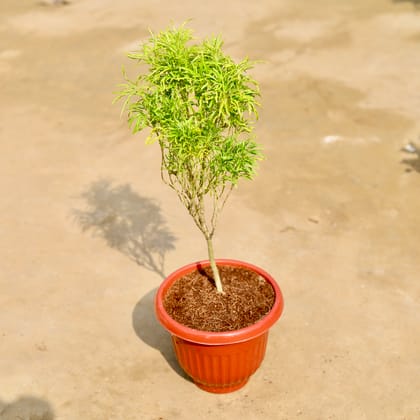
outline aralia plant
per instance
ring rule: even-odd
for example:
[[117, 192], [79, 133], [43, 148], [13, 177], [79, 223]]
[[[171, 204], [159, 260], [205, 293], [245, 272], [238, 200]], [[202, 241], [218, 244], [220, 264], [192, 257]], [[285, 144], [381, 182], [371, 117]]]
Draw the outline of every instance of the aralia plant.
[[257, 115], [259, 84], [247, 73], [255, 64], [247, 58], [237, 62], [222, 51], [223, 43], [220, 37], [213, 37], [196, 43], [191, 30], [182, 25], [154, 34], [141, 44], [139, 50], [128, 54], [129, 58], [137, 61], [144, 70], [131, 81], [123, 70], [125, 83], [119, 85], [116, 100], [124, 99], [122, 112], [127, 111], [129, 124], [134, 133], [150, 127], [150, 134], [146, 143], [158, 142], [161, 150], [161, 175], [164, 182], [173, 188], [206, 239], [209, 259], [217, 291], [224, 294], [223, 287], [215, 260], [212, 241], [220, 212], [232, 190], [241, 178], [252, 179], [255, 174], [257, 161], [262, 157], [260, 149], [252, 134]]

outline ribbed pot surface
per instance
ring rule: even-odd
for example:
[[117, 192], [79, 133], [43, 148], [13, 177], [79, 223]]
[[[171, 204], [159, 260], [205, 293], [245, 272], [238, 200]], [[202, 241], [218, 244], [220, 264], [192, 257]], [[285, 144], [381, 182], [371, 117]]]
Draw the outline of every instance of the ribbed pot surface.
[[247, 382], [250, 376], [257, 370], [264, 358], [268, 335], [268, 331], [258, 337], [240, 343], [228, 344], [216, 346], [199, 344], [188, 341], [172, 335], [172, 340], [177, 358], [180, 365], [190, 377], [194, 380], [195, 384], [204, 390], [215, 393], [226, 393], [234, 391], [244, 386]]

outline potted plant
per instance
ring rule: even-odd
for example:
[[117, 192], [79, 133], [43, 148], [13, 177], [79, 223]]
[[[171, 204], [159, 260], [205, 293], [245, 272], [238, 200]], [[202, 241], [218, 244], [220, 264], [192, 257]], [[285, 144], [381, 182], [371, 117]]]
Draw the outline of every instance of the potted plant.
[[262, 362], [265, 352], [268, 330], [280, 316], [283, 308], [282, 294], [275, 280], [261, 268], [241, 261], [215, 258], [212, 241], [219, 215], [229, 195], [240, 179], [252, 179], [255, 174], [256, 164], [262, 157], [259, 147], [252, 134], [254, 121], [258, 118], [257, 110], [259, 93], [258, 83], [247, 73], [255, 64], [246, 58], [238, 63], [222, 51], [223, 41], [217, 36], [196, 43], [190, 30], [184, 25], [150, 35], [137, 51], [127, 55], [142, 65], [142, 71], [134, 80], [130, 80], [124, 71], [125, 83], [121, 84], [116, 99], [124, 99], [123, 111], [127, 110], [129, 123], [134, 133], [148, 127], [151, 131], [146, 143], [158, 142], [161, 153], [161, 174], [163, 181], [175, 191], [206, 240], [209, 260], [193, 263], [179, 269], [167, 277], [158, 290], [155, 300], [156, 314], [162, 325], [171, 333], [175, 352], [181, 366], [200, 388], [217, 393], [231, 392], [242, 387]]

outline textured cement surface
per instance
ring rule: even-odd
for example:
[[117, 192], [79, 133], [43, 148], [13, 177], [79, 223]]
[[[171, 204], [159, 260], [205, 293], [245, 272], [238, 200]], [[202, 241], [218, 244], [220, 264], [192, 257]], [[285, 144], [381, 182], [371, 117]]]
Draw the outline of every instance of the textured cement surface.
[[[192, 419], [355, 420], [420, 420], [420, 155], [401, 150], [420, 141], [420, 6], [418, 1], [366, 0], [318, 0], [200, 1], [70, 0], [68, 5], [52, 5], [52, 1], [0, 0], [0, 419], [38, 420], [188, 420]], [[228, 202], [221, 217], [214, 248], [218, 257], [242, 259], [261, 266], [275, 276], [285, 294], [285, 314], [271, 331], [266, 360], [244, 389], [228, 396], [202, 393], [181, 373], [174, 359], [167, 334], [157, 325], [152, 312], [153, 295], [162, 277], [180, 266], [206, 257], [205, 242], [174, 194], [159, 179], [159, 150], [144, 144], [144, 135], [132, 136], [111, 99], [121, 78], [121, 65], [134, 72], [124, 55], [146, 37], [149, 29], [158, 30], [189, 19], [198, 37], [222, 33], [227, 51], [238, 59], [244, 56], [265, 60], [253, 73], [261, 83], [263, 108], [256, 132], [267, 156], [255, 181], [242, 183]]]

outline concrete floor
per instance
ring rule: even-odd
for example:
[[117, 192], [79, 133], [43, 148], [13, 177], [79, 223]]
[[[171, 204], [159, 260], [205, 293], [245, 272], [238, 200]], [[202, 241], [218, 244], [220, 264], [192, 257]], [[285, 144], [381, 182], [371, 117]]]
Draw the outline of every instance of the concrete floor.
[[[0, 420], [164, 420], [183, 419], [420, 420], [420, 284], [419, 280], [420, 194], [420, 157], [409, 144], [420, 144], [420, 10], [418, 1], [366, 0], [329, 0], [191, 1], [70, 0], [66, 6], [32, 0], [0, 0], [0, 308]], [[122, 81], [121, 65], [135, 71], [124, 55], [149, 33], [190, 18], [197, 37], [222, 33], [227, 52], [239, 59], [247, 55], [265, 61], [252, 72], [261, 83], [263, 108], [256, 132], [266, 154], [256, 181], [242, 183], [228, 202], [221, 217], [215, 241], [216, 256], [246, 260], [263, 267], [277, 278], [285, 297], [285, 314], [271, 332], [265, 362], [243, 390], [227, 395], [211, 395], [197, 389], [177, 367], [167, 334], [156, 324], [152, 309], [153, 295], [163, 276], [180, 266], [206, 257], [205, 242], [173, 192], [160, 182], [158, 148], [144, 145], [145, 135], [131, 135], [117, 105], [111, 105], [116, 85]]]

